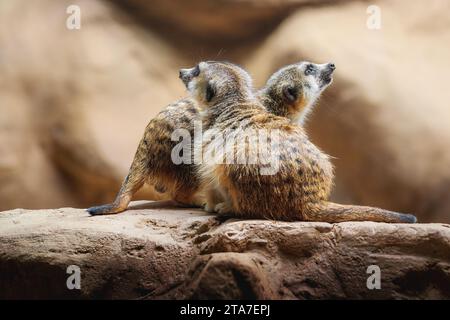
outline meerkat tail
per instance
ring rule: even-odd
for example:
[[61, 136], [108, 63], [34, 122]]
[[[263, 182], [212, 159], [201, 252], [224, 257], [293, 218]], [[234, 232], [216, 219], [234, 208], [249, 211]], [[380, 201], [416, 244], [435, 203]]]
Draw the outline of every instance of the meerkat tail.
[[89, 208], [86, 210], [92, 215], [99, 215], [119, 213], [125, 211], [132, 198], [132, 197], [143, 184], [144, 183], [143, 179], [136, 179], [130, 180], [130, 173], [126, 178], [122, 185], [120, 190], [113, 203]]
[[331, 202], [321, 202], [323, 203], [312, 204], [305, 216], [306, 216], [305, 220], [310, 221], [316, 221], [334, 223], [349, 221], [368, 221], [394, 223], [416, 223], [417, 221], [416, 216], [409, 214], [404, 214], [395, 212], [373, 207], [352, 205], [344, 205]]
[[133, 196], [143, 185], [147, 179], [146, 170], [146, 163], [145, 159], [147, 150], [143, 141], [141, 141], [128, 174], [123, 182], [121, 187], [113, 203], [89, 208], [86, 210], [92, 215], [99, 215], [119, 213], [125, 211]]

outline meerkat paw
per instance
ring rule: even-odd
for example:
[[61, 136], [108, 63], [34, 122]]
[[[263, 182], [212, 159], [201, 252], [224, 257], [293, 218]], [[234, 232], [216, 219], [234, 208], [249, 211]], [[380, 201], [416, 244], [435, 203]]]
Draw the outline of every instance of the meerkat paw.
[[206, 203], [204, 206], [204, 210], [209, 213], [214, 213], [215, 211], [215, 207], [214, 205], [210, 203]]
[[214, 209], [216, 213], [223, 216], [227, 216], [231, 214], [233, 211], [232, 207], [231, 206], [228, 202], [223, 202], [218, 204], [217, 204]]

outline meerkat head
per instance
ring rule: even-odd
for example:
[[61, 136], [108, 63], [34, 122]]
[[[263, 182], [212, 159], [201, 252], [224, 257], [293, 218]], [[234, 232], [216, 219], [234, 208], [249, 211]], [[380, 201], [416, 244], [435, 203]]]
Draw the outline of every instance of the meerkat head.
[[277, 115], [287, 117], [296, 122], [303, 123], [306, 117], [311, 110], [314, 104], [326, 87], [332, 83], [332, 75], [335, 69], [334, 63], [318, 64], [305, 61], [287, 66], [279, 70], [270, 77], [265, 86], [259, 93], [269, 111]]
[[193, 68], [180, 70], [180, 78], [183, 82], [193, 98], [197, 100], [200, 108], [204, 108], [213, 105], [232, 99], [236, 101], [249, 99], [253, 97], [252, 82], [251, 78], [247, 72], [238, 66], [230, 63], [224, 62], [206, 61], [208, 62], [201, 62]]

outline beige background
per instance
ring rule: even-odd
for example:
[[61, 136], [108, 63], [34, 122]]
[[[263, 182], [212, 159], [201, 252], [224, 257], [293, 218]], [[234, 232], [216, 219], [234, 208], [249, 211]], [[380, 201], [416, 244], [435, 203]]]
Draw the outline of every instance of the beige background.
[[[306, 59], [319, 63], [333, 61], [337, 66], [335, 82], [324, 94], [308, 124], [312, 140], [333, 157], [336, 168], [336, 188], [332, 198], [340, 202], [371, 205], [416, 214], [420, 221], [450, 222], [450, 87], [448, 79], [450, 71], [450, 3], [444, 0], [424, 1], [286, 1], [228, 0], [218, 1], [70, 0], [0, 0], [0, 210], [14, 208], [83, 207], [111, 200], [127, 170], [147, 122], [167, 104], [184, 96], [185, 91], [177, 76], [179, 67], [191, 66], [203, 59], [226, 59], [241, 64], [251, 72], [257, 85], [262, 85], [270, 74], [282, 65]], [[71, 4], [79, 4], [82, 14], [82, 30], [66, 29], [66, 8]], [[376, 3], [381, 9], [381, 30], [369, 30], [366, 25], [368, 5]], [[150, 190], [141, 197], [155, 198]]]

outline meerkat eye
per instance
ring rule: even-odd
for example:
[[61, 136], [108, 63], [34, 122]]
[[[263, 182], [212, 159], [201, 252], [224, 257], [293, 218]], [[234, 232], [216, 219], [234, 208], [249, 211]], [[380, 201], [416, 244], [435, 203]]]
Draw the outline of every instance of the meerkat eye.
[[306, 74], [304, 75], [314, 75], [316, 72], [316, 68], [311, 64], [309, 64], [306, 68], [304, 73]]
[[206, 92], [205, 97], [207, 102], [210, 102], [212, 100], [215, 95], [215, 91], [213, 87], [210, 83], [208, 83], [206, 88]]
[[197, 65], [194, 70], [192, 76], [195, 77], [199, 76], [200, 72], [200, 68], [199, 65]]

